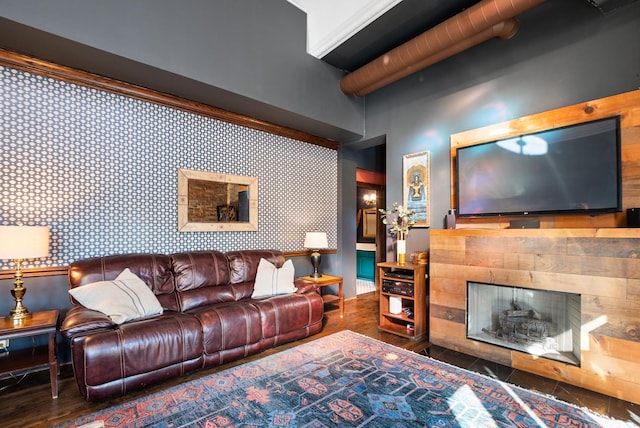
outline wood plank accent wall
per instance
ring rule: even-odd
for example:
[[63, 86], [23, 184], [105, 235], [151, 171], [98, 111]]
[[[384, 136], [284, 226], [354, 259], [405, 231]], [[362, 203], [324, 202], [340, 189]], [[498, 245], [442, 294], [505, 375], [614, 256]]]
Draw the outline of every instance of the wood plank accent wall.
[[[621, 119], [623, 201], [623, 208], [640, 207], [640, 89], [630, 92], [561, 108], [451, 135], [451, 207], [455, 207], [455, 165], [457, 148], [548, 129], [620, 115]], [[541, 227], [581, 227], [585, 228], [622, 227], [626, 226], [626, 213], [622, 212], [587, 216], [568, 215], [546, 216], [536, 216], [540, 221]], [[458, 227], [477, 226], [503, 228], [514, 218], [500, 217], [487, 218], [458, 219]]]
[[[435, 344], [640, 404], [640, 258], [640, 229], [626, 228], [626, 214], [622, 213], [590, 215], [539, 216], [541, 229], [508, 229], [510, 218], [458, 219], [458, 230], [431, 230], [430, 237], [430, 342]], [[479, 282], [581, 294], [581, 363], [579, 367], [472, 340], [466, 339], [467, 281]], [[578, 104], [452, 135], [451, 140], [451, 206], [455, 206], [455, 148], [617, 115], [621, 116], [623, 208], [640, 207], [640, 89], [626, 93]]]
[[[606, 228], [602, 229], [515, 229], [493, 230], [467, 229], [431, 231], [430, 264], [430, 343], [589, 389], [632, 402], [640, 404], [640, 279], [640, 229]], [[466, 339], [467, 281], [581, 294], [581, 366], [579, 367], [472, 340]]]

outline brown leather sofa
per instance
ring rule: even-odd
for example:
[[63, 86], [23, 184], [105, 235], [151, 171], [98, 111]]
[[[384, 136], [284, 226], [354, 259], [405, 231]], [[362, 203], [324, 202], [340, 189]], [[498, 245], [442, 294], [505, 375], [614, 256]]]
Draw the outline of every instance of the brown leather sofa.
[[157, 297], [163, 308], [163, 314], [116, 325], [103, 313], [87, 309], [75, 301], [62, 323], [61, 333], [70, 340], [74, 375], [81, 394], [89, 401], [122, 394], [203, 368], [235, 360], [277, 345], [309, 336], [322, 330], [323, 302], [313, 283], [296, 282], [297, 293], [257, 299], [251, 298], [259, 260], [263, 258], [280, 268], [286, 259], [281, 252], [273, 250], [247, 250], [222, 253], [217, 251], [176, 253], [171, 255], [153, 254], [118, 255], [81, 260], [70, 264], [69, 281], [72, 288], [99, 281], [112, 280], [127, 267], [145, 282]]

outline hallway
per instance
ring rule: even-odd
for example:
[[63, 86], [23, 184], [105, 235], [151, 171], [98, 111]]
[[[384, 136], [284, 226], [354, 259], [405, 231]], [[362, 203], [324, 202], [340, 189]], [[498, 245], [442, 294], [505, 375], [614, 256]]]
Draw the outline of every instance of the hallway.
[[358, 278], [356, 280], [356, 294], [359, 295], [368, 293], [375, 292], [375, 282], [369, 280]]

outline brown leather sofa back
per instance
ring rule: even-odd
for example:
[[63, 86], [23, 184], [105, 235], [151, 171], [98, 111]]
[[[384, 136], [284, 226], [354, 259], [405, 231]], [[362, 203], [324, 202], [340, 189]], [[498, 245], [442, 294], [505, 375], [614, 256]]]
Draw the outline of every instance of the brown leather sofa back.
[[178, 311], [180, 310], [175, 292], [174, 278], [171, 268], [171, 260], [168, 255], [158, 254], [124, 254], [92, 258], [76, 261], [70, 265], [68, 274], [69, 282], [71, 288], [95, 282], [115, 279], [127, 267], [145, 282], [157, 297], [164, 309]]
[[188, 311], [199, 307], [217, 303], [238, 301], [242, 299], [251, 297], [257, 270], [260, 259], [264, 258], [279, 267], [283, 264], [285, 259], [282, 252], [274, 250], [245, 250], [225, 253], [213, 251], [175, 253], [170, 256], [175, 277], [176, 288], [181, 310]]
[[253, 292], [257, 270], [261, 257], [280, 268], [286, 260], [282, 252], [275, 250], [244, 250], [242, 251], [232, 251], [225, 254], [229, 260], [230, 274], [230, 281], [233, 286], [236, 300], [240, 300], [244, 298], [250, 298]]
[[224, 253], [217, 251], [203, 251], [175, 253], [171, 255], [153, 254], [130, 254], [91, 258], [74, 262], [70, 265], [69, 280], [71, 288], [97, 281], [113, 280], [127, 267], [148, 285], [157, 297], [165, 310], [184, 311], [211, 304], [236, 301], [251, 297], [258, 265], [262, 257], [280, 268], [285, 260], [283, 253], [277, 250], [243, 250]]
[[224, 253], [216, 251], [202, 251], [200, 252], [188, 252], [171, 254], [171, 258], [181, 310], [185, 311], [201, 306], [216, 303], [236, 301], [229, 280], [229, 272], [228, 261]]

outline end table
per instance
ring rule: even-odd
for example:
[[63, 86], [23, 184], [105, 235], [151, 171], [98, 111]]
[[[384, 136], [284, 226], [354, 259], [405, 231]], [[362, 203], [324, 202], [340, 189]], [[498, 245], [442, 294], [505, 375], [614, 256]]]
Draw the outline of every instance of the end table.
[[[316, 283], [320, 290], [318, 290], [322, 297], [325, 304], [332, 304], [338, 302], [340, 312], [340, 316], [342, 319], [344, 310], [343, 301], [343, 278], [338, 276], [333, 276], [325, 274], [322, 274], [322, 276], [318, 278], [314, 278], [311, 276], [307, 276], [296, 278]], [[328, 294], [323, 294], [321, 288], [334, 284], [338, 284], [338, 295]]]
[[6, 317], [0, 318], [0, 339], [15, 339], [48, 334], [48, 346], [37, 347], [24, 350], [10, 351], [8, 357], [0, 359], [0, 374], [4, 374], [27, 369], [49, 366], [52, 398], [58, 398], [58, 368], [56, 348], [56, 338], [59, 310], [32, 312], [32, 316], [17, 323]]

